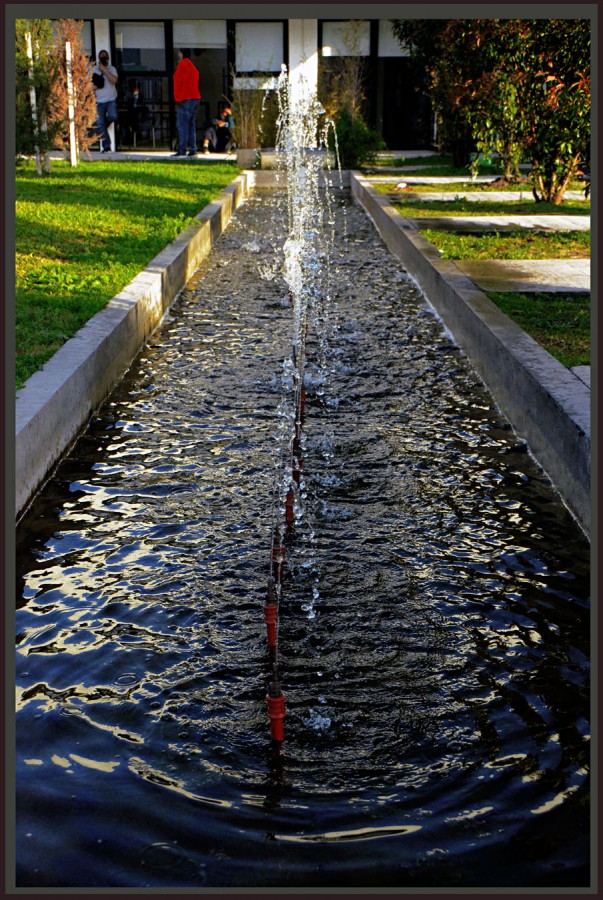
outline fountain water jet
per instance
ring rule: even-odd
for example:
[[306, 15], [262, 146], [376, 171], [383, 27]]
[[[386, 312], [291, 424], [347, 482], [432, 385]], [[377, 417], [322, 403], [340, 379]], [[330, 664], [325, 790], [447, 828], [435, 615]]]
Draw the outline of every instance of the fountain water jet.
[[324, 311], [328, 291], [325, 276], [329, 268], [329, 249], [334, 235], [325, 233], [325, 218], [333, 225], [333, 216], [326, 217], [325, 191], [320, 182], [324, 164], [323, 153], [327, 148], [327, 133], [330, 123], [325, 117], [325, 110], [314, 95], [307, 92], [301, 80], [295, 92], [291, 92], [287, 69], [283, 66], [276, 87], [279, 111], [277, 146], [280, 173], [285, 177], [288, 217], [288, 230], [284, 248], [283, 274], [293, 309], [293, 328], [290, 360], [283, 362], [293, 378], [292, 407], [285, 419], [291, 427], [283, 429], [280, 447], [270, 554], [271, 562], [267, 603], [263, 606], [272, 665], [272, 682], [266, 698], [273, 739], [282, 742], [284, 735], [282, 720], [284, 713], [284, 696], [281, 691], [278, 664], [278, 614], [282, 591], [286, 539], [291, 537], [302, 484], [302, 427], [305, 401], [304, 372], [310, 311], [315, 312], [314, 321], [319, 327], [323, 352], [325, 328], [317, 311], [320, 303]]
[[290, 477], [291, 454], [275, 459], [275, 440], [288, 448], [297, 425], [289, 289], [284, 279], [264, 280], [257, 264], [279, 254], [289, 215], [285, 198], [258, 192], [237, 213], [165, 322], [44, 489], [19, 527], [17, 638], [17, 859], [19, 887], [164, 888], [405, 888], [571, 888], [589, 885], [589, 545], [409, 276], [379, 238], [364, 211], [350, 203], [333, 206], [335, 248], [327, 380], [316, 379], [315, 299], [309, 306], [304, 427], [298, 429], [302, 465], [292, 541], [286, 531], [286, 494], [279, 494], [286, 601], [278, 635], [282, 680], [269, 682], [287, 693], [287, 756], [266, 745], [265, 644], [257, 619], [260, 602], [267, 599], [265, 561], [273, 505], [266, 496], [276, 468]]

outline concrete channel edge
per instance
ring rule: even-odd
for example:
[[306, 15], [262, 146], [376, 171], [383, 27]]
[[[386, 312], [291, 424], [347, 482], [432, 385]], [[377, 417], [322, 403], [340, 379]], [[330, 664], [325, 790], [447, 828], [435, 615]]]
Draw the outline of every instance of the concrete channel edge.
[[351, 173], [351, 194], [368, 214], [388, 247], [400, 260], [418, 284], [461, 350], [467, 357], [518, 435], [525, 440], [534, 458], [548, 476], [562, 499], [586, 535], [590, 537], [591, 486], [590, 477], [590, 390], [580, 379], [555, 359], [501, 311], [452, 261], [442, 259], [436, 249], [359, 173]]
[[[358, 173], [343, 173], [346, 185], [374, 223], [384, 241], [412, 275], [520, 437], [524, 440], [587, 536], [590, 536], [590, 391], [577, 376], [566, 369], [498, 309], [452, 261], [440, 259], [438, 251]], [[22, 514], [97, 409], [126, 371], [223, 230], [234, 211], [252, 190], [275, 187], [275, 172], [243, 171], [196, 218], [196, 222], [159, 253], [142, 271], [47, 362], [18, 392], [16, 408], [15, 497], [17, 519]]]
[[226, 226], [232, 214], [254, 187], [255, 173], [245, 171], [238, 176], [209, 204], [196, 217], [195, 222], [166, 247], [120, 292], [53, 355], [43, 367], [29, 378], [17, 395], [15, 417], [15, 502], [17, 519], [21, 516], [61, 459], [85, 427], [93, 413], [107, 397], [160, 323], [167, 311]]

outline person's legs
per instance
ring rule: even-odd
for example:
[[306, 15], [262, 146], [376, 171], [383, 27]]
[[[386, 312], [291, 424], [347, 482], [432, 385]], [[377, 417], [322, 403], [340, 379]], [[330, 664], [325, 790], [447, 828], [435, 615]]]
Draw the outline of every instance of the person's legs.
[[231, 133], [228, 127], [224, 126], [224, 127], [216, 129], [217, 133], [216, 148], [218, 152], [224, 152], [230, 148], [231, 140]]
[[208, 153], [210, 149], [215, 151], [216, 147], [217, 137], [216, 131], [218, 130], [213, 126], [210, 126], [205, 132], [203, 143], [203, 151]]
[[108, 130], [109, 126], [117, 122], [118, 120], [118, 115], [117, 100], [113, 100], [105, 103], [104, 106], [106, 107], [105, 114], [105, 129], [107, 140], [107, 150], [111, 150], [111, 138]]
[[197, 113], [200, 101], [192, 99], [193, 100], [186, 101], [188, 105], [189, 118], [188, 123], [188, 148], [190, 154], [195, 154], [197, 149], [196, 135], [197, 121]]
[[185, 155], [188, 127], [188, 115], [186, 107], [186, 100], [177, 105], [177, 120], [178, 142], [178, 155]]
[[111, 148], [111, 141], [107, 130], [108, 124], [107, 118], [109, 103], [97, 103], [97, 118], [96, 127], [100, 138], [102, 149], [108, 152]]

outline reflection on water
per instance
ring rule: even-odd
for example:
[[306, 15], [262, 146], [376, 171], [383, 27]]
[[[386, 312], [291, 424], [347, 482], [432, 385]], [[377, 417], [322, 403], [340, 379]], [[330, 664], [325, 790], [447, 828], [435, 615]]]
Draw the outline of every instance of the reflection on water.
[[34, 504], [18, 531], [17, 693], [18, 783], [17, 857], [19, 886], [183, 887], [326, 886], [588, 886], [589, 645], [588, 544], [531, 458], [361, 211], [350, 206], [332, 254], [336, 275], [325, 375], [312, 329], [308, 333], [302, 492], [303, 509], [288, 549], [279, 628], [279, 667], [287, 702], [286, 740], [281, 754], [270, 745], [265, 699], [268, 664], [262, 611], [279, 404], [287, 387], [291, 310], [284, 281], [261, 278], [258, 270], [282, 248], [286, 210], [272, 197], [245, 203], [167, 320]]

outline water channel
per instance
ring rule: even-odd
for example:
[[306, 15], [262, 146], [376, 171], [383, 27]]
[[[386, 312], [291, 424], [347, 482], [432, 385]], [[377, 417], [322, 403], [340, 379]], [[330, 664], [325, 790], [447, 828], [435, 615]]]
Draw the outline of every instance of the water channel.
[[326, 318], [308, 326], [301, 507], [289, 537], [279, 610], [279, 671], [287, 704], [283, 746], [271, 742], [265, 700], [269, 666], [263, 617], [279, 405], [290, 389], [291, 306], [283, 277], [266, 273], [282, 252], [288, 210], [278, 195], [257, 193], [241, 207], [175, 307], [20, 522], [17, 539], [17, 886], [141, 888], [587, 886], [589, 882], [589, 544], [399, 262], [388, 252], [365, 214], [347, 200], [336, 201], [331, 301]]

